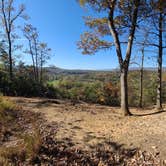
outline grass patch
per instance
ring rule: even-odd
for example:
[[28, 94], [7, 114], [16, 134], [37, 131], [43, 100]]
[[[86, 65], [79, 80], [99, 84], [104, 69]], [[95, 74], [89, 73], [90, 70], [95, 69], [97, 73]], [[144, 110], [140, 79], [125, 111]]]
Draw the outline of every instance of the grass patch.
[[31, 161], [35, 160], [35, 159], [37, 156], [42, 144], [41, 138], [39, 132], [37, 133], [34, 134], [36, 135], [30, 135], [26, 134], [20, 137], [24, 138], [23, 139], [23, 143], [19, 145], [15, 146], [7, 147], [0, 148], [0, 165], [5, 165], [1, 163], [12, 163], [16, 165], [19, 162], [23, 162], [27, 160]]
[[[37, 156], [39, 151], [42, 144], [42, 139], [39, 131], [34, 121], [33, 115], [31, 116], [26, 114], [12, 102], [10, 101], [6, 98], [0, 97], [0, 144], [3, 144], [0, 147], [0, 166], [3, 165], [3, 166], [16, 165], [19, 163], [17, 162], [23, 162], [27, 160], [30, 161], [34, 161]], [[10, 135], [12, 136], [14, 137], [17, 143], [12, 144], [8, 138], [10, 139]], [[25, 130], [27, 126], [31, 125], [30, 131], [28, 132]], [[3, 145], [5, 141], [8, 145], [8, 141], [9, 141], [11, 145], [9, 146]], [[19, 117], [23, 118], [23, 119], [20, 124], [19, 122]], [[10, 133], [10, 134], [11, 135], [8, 134], [6, 133]]]
[[31, 159], [29, 160], [34, 160], [36, 158], [39, 151], [42, 145], [42, 141], [40, 133], [39, 133], [37, 130], [33, 136], [31, 135], [26, 134], [26, 135], [23, 136], [25, 148], [26, 154], [26, 158]]
[[26, 153], [25, 149], [23, 145], [18, 145], [20, 146], [10, 147], [6, 147], [0, 148], [0, 164], [3, 163], [8, 163], [10, 165], [16, 165], [18, 161], [22, 161], [21, 162], [25, 161], [26, 157]]
[[18, 109], [16, 105], [12, 102], [10, 101], [6, 98], [0, 97], [0, 122], [4, 123], [5, 122], [12, 120], [14, 117], [15, 119], [15, 115], [14, 111], [16, 111]]

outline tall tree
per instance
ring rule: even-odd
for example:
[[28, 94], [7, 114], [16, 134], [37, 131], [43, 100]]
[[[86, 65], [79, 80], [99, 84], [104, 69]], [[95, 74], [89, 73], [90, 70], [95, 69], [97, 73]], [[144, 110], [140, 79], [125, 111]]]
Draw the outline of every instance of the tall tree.
[[7, 70], [9, 65], [8, 58], [8, 52], [7, 54], [5, 47], [6, 49], [5, 43], [1, 42], [0, 45], [0, 62], [1, 62], [3, 67], [5, 70], [6, 72]]
[[164, 48], [163, 44], [163, 40], [164, 26], [165, 26], [164, 24], [166, 20], [165, 17], [166, 19], [166, 2], [165, 4], [164, 0], [159, 0], [157, 5], [159, 10], [158, 23], [158, 40], [159, 44], [158, 51], [158, 72], [157, 89], [157, 95], [156, 108], [160, 110], [162, 109], [162, 66], [163, 52], [163, 48]]
[[148, 27], [143, 27], [140, 32], [139, 32], [142, 39], [141, 43], [139, 42], [137, 43], [139, 48], [139, 52], [141, 53], [140, 58], [141, 56], [141, 60], [140, 64], [136, 62], [133, 62], [140, 67], [140, 84], [139, 99], [139, 107], [142, 108], [143, 106], [143, 87], [144, 89], [143, 85], [144, 71], [144, 65], [146, 46], [147, 48], [149, 43], [148, 39], [149, 41], [150, 32], [150, 28]]
[[[157, 60], [158, 64], [157, 81], [157, 89], [156, 104], [156, 108], [160, 110], [162, 110], [162, 69], [163, 53], [163, 49], [166, 48], [166, 46], [164, 46], [164, 41], [163, 43], [164, 38], [163, 37], [166, 32], [166, 5], [165, 0], [152, 0], [151, 3], [152, 10], [152, 14], [150, 18], [151, 19], [151, 23], [152, 27], [150, 32], [151, 34], [151, 41], [149, 41], [149, 45], [152, 46], [156, 47], [158, 49], [158, 53]], [[153, 39], [155, 40], [152, 40]]]
[[48, 47], [47, 43], [41, 42], [39, 40], [39, 35], [37, 29], [30, 24], [26, 24], [28, 25], [25, 25], [24, 30], [23, 28], [24, 35], [28, 41], [28, 47], [29, 47], [27, 51], [25, 52], [31, 55], [33, 66], [34, 80], [39, 83], [42, 83], [43, 79], [43, 66], [47, 61], [50, 58], [51, 54], [51, 49], [49, 48]]
[[[112, 46], [115, 46], [117, 55], [119, 61], [121, 77], [120, 79], [121, 85], [121, 108], [125, 116], [126, 115], [131, 115], [128, 104], [128, 82], [127, 84], [128, 71], [130, 60], [136, 28], [138, 27], [138, 21], [140, 22], [147, 12], [145, 2], [141, 0], [118, 0], [120, 1], [114, 0], [80, 0], [81, 5], [84, 5], [91, 8], [98, 13], [99, 17], [95, 18], [87, 17], [85, 21], [86, 25], [94, 31], [86, 32], [81, 36], [81, 40], [78, 44], [80, 49], [83, 49], [83, 54], [93, 54], [98, 51], [102, 49], [108, 49]], [[123, 43], [127, 44], [126, 51], [125, 55], [123, 55], [122, 46]], [[113, 41], [106, 41], [104, 36], [112, 35]], [[126, 37], [129, 40], [124, 41]]]
[[38, 40], [38, 34], [37, 29], [30, 24], [26, 24], [28, 25], [25, 25], [23, 31], [24, 35], [28, 41], [28, 50], [27, 48], [26, 53], [30, 54], [32, 59], [33, 66], [34, 80], [37, 81], [38, 79], [38, 51], [37, 53], [38, 42], [39, 38]]
[[19, 17], [25, 18], [24, 19], [28, 17], [24, 14], [25, 8], [25, 7], [22, 3], [17, 9], [14, 4], [14, 0], [1, 0], [0, 3], [0, 11], [1, 21], [5, 34], [6, 40], [7, 38], [8, 49], [8, 53], [9, 67], [10, 79], [12, 82], [13, 78], [13, 56], [12, 54], [13, 44], [15, 37], [16, 37], [14, 32], [15, 30], [15, 23]]
[[39, 43], [39, 54], [40, 68], [40, 83], [44, 82], [43, 81], [43, 67], [45, 63], [46, 63], [49, 58], [50, 60], [51, 53], [51, 49], [49, 48], [48, 47], [47, 43], [41, 42], [43, 43]]

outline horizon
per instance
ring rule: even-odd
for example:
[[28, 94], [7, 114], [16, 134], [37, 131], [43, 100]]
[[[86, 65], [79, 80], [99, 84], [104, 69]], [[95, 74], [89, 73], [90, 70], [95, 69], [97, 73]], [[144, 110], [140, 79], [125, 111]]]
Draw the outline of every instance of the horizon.
[[[43, 68], [56, 68], [62, 70], [68, 70], [71, 71], [69, 70], [73, 71], [72, 70], [76, 71], [74, 70], [78, 71], [76, 70], [81, 71], [100, 71], [98, 72], [103, 71], [107, 71], [105, 72], [109, 71], [107, 72], [111, 71], [120, 70], [120, 68], [119, 67], [115, 68], [109, 68], [105, 69], [107, 68], [103, 69], [81, 69], [77, 68], [79, 69], [75, 68], [73, 69], [63, 68], [55, 66], [46, 66]], [[144, 70], [157, 70], [157, 67], [144, 67]], [[129, 71], [132, 70], [138, 70], [141, 68], [139, 67], [138, 67], [134, 66], [136, 67], [132, 66], [134, 67], [129, 67]], [[166, 67], [163, 67], [163, 71], [166, 70]]]

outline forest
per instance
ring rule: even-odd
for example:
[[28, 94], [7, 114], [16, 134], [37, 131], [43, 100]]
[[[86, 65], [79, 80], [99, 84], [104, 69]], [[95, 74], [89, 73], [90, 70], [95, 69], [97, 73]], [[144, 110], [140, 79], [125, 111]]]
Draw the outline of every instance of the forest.
[[[70, 60], [70, 55], [66, 56], [63, 60], [68, 59], [69, 70], [56, 66], [58, 58], [56, 51], [56, 44], [42, 40], [42, 31], [47, 36], [54, 38], [49, 32], [49, 27], [52, 23], [48, 26], [45, 22], [43, 27], [36, 27], [31, 23], [32, 17], [28, 11], [26, 6], [27, 2], [21, 3], [17, 0], [0, 0], [0, 120], [0, 166], [28, 166], [32, 165], [69, 166], [120, 166], [124, 165], [129, 166], [161, 166], [166, 166], [166, 70], [165, 66], [166, 42], [166, 0], [75, 0], [59, 2], [53, 2], [57, 5], [70, 6], [74, 3], [83, 14], [80, 19], [84, 26], [79, 32], [75, 32], [78, 41], [72, 41], [79, 52], [88, 59], [88, 56], [96, 56], [99, 54], [109, 53], [113, 57], [113, 61], [110, 60], [110, 68], [105, 70], [103, 65], [100, 69], [86, 69], [80, 65], [80, 69], [72, 69], [72, 64]], [[60, 17], [65, 22], [67, 11], [60, 11], [66, 14]], [[37, 11], [33, 11], [33, 16], [42, 14]], [[75, 61], [81, 64], [79, 55]], [[62, 50], [68, 49], [66, 45], [62, 45]], [[72, 26], [76, 26], [77, 22], [71, 21]], [[66, 28], [69, 34], [71, 27]], [[58, 11], [55, 10], [54, 13], [58, 15]], [[103, 64], [98, 59], [98, 64]], [[36, 4], [32, 1], [30, 5]], [[49, 3], [49, 1], [40, 3]], [[63, 41], [67, 40], [63, 37]], [[116, 68], [112, 67], [116, 64]]]

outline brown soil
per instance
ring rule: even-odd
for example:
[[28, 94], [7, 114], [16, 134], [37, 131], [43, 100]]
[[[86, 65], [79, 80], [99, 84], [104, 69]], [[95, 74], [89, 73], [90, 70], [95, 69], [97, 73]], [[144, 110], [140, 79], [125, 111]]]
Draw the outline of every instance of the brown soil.
[[68, 101], [52, 100], [47, 99], [27, 98], [12, 97], [11, 100], [15, 101], [18, 104], [24, 108], [22, 109], [43, 113], [46, 119], [50, 122], [56, 122], [59, 124], [58, 129], [56, 136], [57, 140], [71, 140], [77, 148], [80, 148], [86, 150], [90, 150], [97, 146], [108, 143], [117, 143], [114, 148], [118, 145], [118, 146], [126, 148], [139, 148], [142, 150], [149, 151], [160, 156], [162, 159], [166, 160], [166, 111], [158, 112], [154, 109], [138, 110], [140, 109], [131, 108], [131, 111], [134, 115], [130, 117], [122, 117], [121, 113], [119, 108], [98, 105], [94, 104], [80, 103], [74, 104]]

